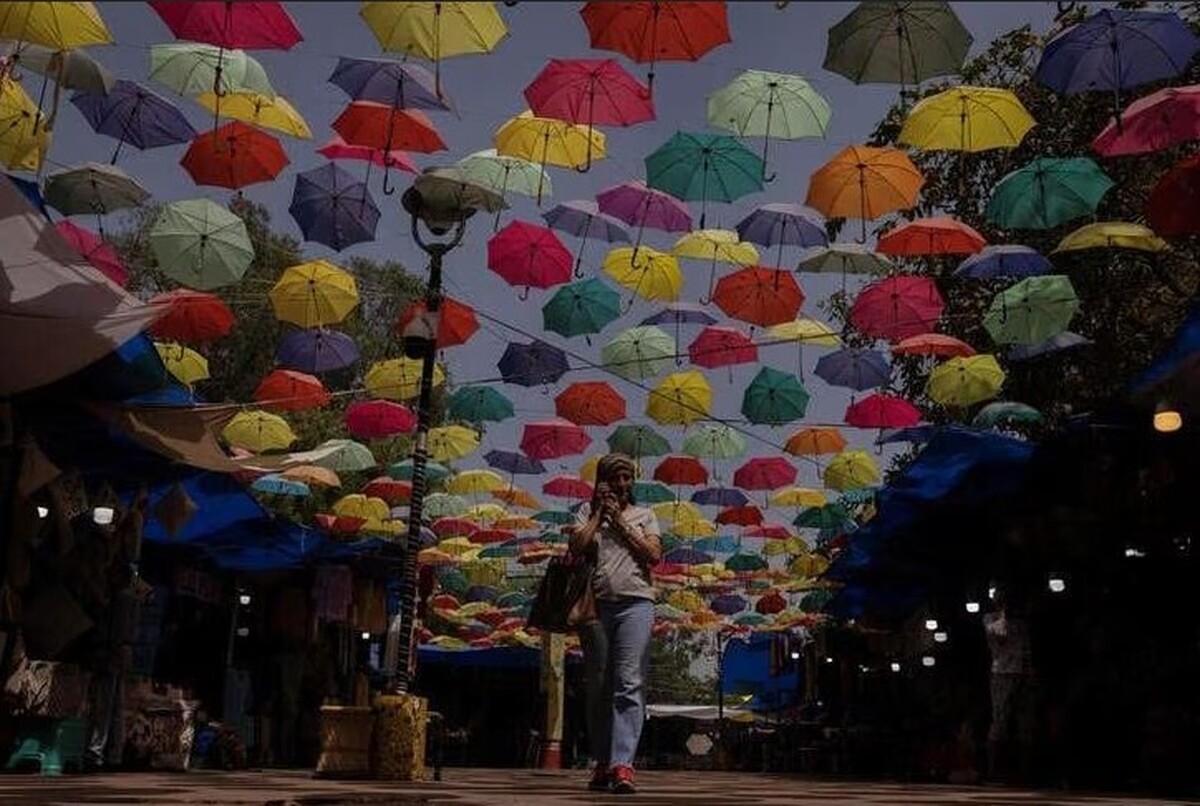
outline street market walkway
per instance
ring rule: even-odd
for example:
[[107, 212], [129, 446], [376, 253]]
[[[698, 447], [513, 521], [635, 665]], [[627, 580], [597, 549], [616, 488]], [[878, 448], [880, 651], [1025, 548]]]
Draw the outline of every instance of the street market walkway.
[[364, 806], [421, 806], [425, 805], [484, 806], [515, 804], [522, 806], [618, 802], [707, 806], [754, 806], [770, 804], [981, 804], [1004, 806], [1040, 806], [1098, 804], [1127, 806], [1186, 802], [1125, 796], [983, 787], [963, 787], [820, 779], [749, 773], [646, 771], [639, 773], [640, 793], [633, 797], [588, 793], [584, 787], [586, 775], [579, 771], [494, 770], [453, 768], [445, 770], [443, 781], [414, 784], [316, 779], [302, 771], [154, 773], [130, 773], [52, 778], [0, 775], [0, 804], [72, 804], [101, 803], [111, 806], [142, 804], [262, 804], [272, 806], [332, 806], [356, 804]]

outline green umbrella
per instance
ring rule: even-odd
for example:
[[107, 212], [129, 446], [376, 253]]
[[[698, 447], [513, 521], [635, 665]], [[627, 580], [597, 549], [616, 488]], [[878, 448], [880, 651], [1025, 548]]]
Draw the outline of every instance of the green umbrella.
[[[504, 199], [509, 191], [530, 197], [537, 197], [541, 187], [541, 195], [552, 196], [552, 186], [549, 174], [539, 164], [517, 157], [499, 154], [495, 149], [486, 149], [467, 156], [455, 163], [468, 181], [492, 191]], [[501, 212], [497, 209], [494, 228], [498, 225]]]
[[681, 447], [683, 453], [700, 458], [723, 459], [736, 458], [746, 451], [746, 440], [730, 426], [722, 424], [707, 424], [686, 436]]
[[1084, 157], [1071, 158], [1039, 158], [1005, 176], [998, 182], [988, 203], [985, 214], [988, 221], [1003, 229], [1050, 229], [1070, 220], [1093, 215], [1103, 197], [1116, 184], [1091, 159]]
[[766, 569], [768, 565], [767, 561], [762, 557], [758, 555], [745, 553], [737, 553], [728, 558], [724, 563], [725, 569], [737, 572], [751, 572]]
[[797, 270], [810, 273], [873, 274], [885, 275], [891, 273], [895, 267], [889, 258], [872, 250], [866, 246], [850, 243], [834, 243], [827, 246], [810, 249], [802, 254]]
[[664, 455], [671, 452], [671, 446], [667, 440], [648, 426], [642, 425], [620, 425], [606, 439], [611, 451], [624, 453], [636, 459], [643, 457]]
[[1037, 424], [1043, 422], [1044, 418], [1043, 414], [1035, 408], [1024, 403], [1005, 401], [996, 401], [988, 404], [979, 410], [971, 424], [978, 428], [990, 428], [1000, 425], [1023, 424]]
[[800, 610], [811, 613], [819, 612], [832, 600], [833, 596], [832, 592], [824, 589], [815, 590], [807, 594], [800, 600], [799, 605]]
[[[439, 463], [426, 460], [425, 476], [428, 482], [436, 483], [451, 475], [453, 471], [449, 468]], [[411, 480], [413, 472], [412, 459], [407, 459], [390, 465], [387, 472], [390, 477], [401, 480]]]
[[656, 619], [668, 621], [679, 621], [685, 619], [689, 614], [685, 611], [663, 602], [660, 602], [654, 605], [654, 614]]
[[973, 38], [948, 3], [925, 0], [894, 0], [889, 2], [863, 2], [829, 30], [824, 68], [848, 78], [856, 84], [871, 83], [899, 84], [903, 87], [918, 84], [932, 77], [957, 74], [961, 69]]
[[760, 626], [770, 622], [770, 618], [760, 613], [745, 613], [734, 618], [734, 624], [741, 626]]
[[516, 545], [510, 545], [501, 543], [487, 546], [481, 550], [478, 556], [485, 559], [517, 557], [520, 553], [520, 547]]
[[150, 198], [150, 193], [139, 183], [116, 166], [89, 162], [48, 175], [44, 187], [45, 202], [64, 215], [93, 214], [98, 216], [122, 209], [137, 207]]
[[[764, 137], [762, 156], [765, 169], [770, 138], [795, 139], [810, 137], [824, 137], [831, 117], [831, 109], [827, 101], [802, 76], [758, 70], [747, 70], [708, 97], [708, 123], [730, 131], [741, 137]], [[763, 176], [767, 183], [775, 178]]]
[[486, 421], [500, 422], [514, 416], [515, 412], [512, 402], [504, 395], [493, 387], [484, 385], [459, 387], [450, 397], [448, 403], [449, 419], [478, 423]]
[[1027, 278], [996, 294], [983, 318], [983, 325], [996, 344], [1032, 345], [1044, 341], [1066, 330], [1079, 307], [1079, 300], [1067, 275], [1043, 275]]
[[676, 500], [677, 496], [670, 488], [659, 482], [638, 481], [634, 483], [632, 491], [635, 500], [640, 504], [651, 504], [667, 502]]
[[636, 326], [623, 331], [603, 347], [601, 354], [603, 365], [617, 375], [630, 380], [637, 380], [655, 376], [674, 360], [676, 353], [676, 343], [666, 332], [655, 326]]
[[[676, 548], [686, 544], [685, 540], [674, 535], [668, 534], [659, 535], [663, 555]], [[640, 503], [642, 499], [637, 499]]]
[[241, 92], [252, 92], [274, 98], [276, 94], [261, 64], [241, 50], [220, 48], [210, 45], [191, 42], [176, 42], [152, 45], [150, 49], [150, 77], [181, 95], [196, 96], [217, 90], [219, 94]]
[[741, 412], [751, 423], [777, 425], [794, 421], [804, 416], [809, 399], [809, 394], [803, 385], [794, 375], [764, 366], [759, 371], [744, 392]]
[[427, 494], [423, 500], [422, 517], [432, 520], [443, 517], [452, 517], [459, 516], [466, 512], [469, 506], [466, 500], [457, 495], [436, 492]]
[[27, 43], [5, 43], [11, 47], [11, 60], [18, 69], [29, 70], [56, 82], [59, 88], [106, 94], [115, 86], [116, 77], [96, 61], [83, 49], [57, 50], [53, 48]]
[[599, 333], [605, 326], [621, 315], [620, 295], [596, 277], [561, 286], [542, 308], [543, 328], [566, 337]]
[[553, 525], [563, 525], [575, 522], [575, 515], [568, 511], [564, 510], [541, 510], [531, 516], [533, 520], [543, 523]]
[[472, 584], [460, 567], [452, 565], [436, 567], [436, 574], [438, 585], [443, 592], [449, 593], [461, 599], [465, 596]]
[[645, 158], [646, 184], [683, 200], [702, 200], [702, 209], [699, 228], [705, 229], [707, 200], [731, 202], [751, 193], [763, 190], [764, 161], [730, 136], [699, 133], [676, 132], [667, 142]]
[[559, 545], [569, 542], [569, 536], [556, 531], [544, 531], [539, 534], [539, 541], [548, 545]]
[[832, 503], [818, 507], [812, 507], [800, 512], [793, 521], [793, 525], [799, 528], [832, 529], [840, 529], [854, 520], [847, 508], [837, 503]]
[[170, 203], [162, 207], [150, 231], [149, 242], [159, 268], [163, 273], [189, 288], [205, 291], [227, 286], [239, 281], [254, 259], [255, 253], [243, 221], [231, 212], [207, 199], [195, 199]]
[[338, 472], [347, 472], [364, 470], [374, 467], [378, 464], [369, 448], [358, 442], [347, 439], [331, 439], [316, 447], [314, 451], [332, 450], [321, 458], [315, 460], [313, 464]]

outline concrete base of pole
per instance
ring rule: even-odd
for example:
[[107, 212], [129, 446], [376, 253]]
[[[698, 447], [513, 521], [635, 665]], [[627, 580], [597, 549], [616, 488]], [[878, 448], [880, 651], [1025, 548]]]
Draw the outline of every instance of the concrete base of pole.
[[550, 739], [542, 742], [540, 747], [539, 764], [539, 769], [549, 769], [558, 770], [562, 769], [562, 745], [561, 741]]
[[381, 695], [376, 699], [374, 737], [371, 770], [373, 777], [380, 780], [419, 781], [428, 779], [425, 763], [427, 724], [429, 715], [428, 702], [425, 698], [406, 693], [391, 695]]

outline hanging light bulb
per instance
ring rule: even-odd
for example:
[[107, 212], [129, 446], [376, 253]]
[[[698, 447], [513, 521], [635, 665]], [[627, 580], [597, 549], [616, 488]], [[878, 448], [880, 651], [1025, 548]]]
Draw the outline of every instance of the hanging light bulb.
[[49, 514], [49, 510], [47, 507], [38, 505], [37, 512], [39, 519], [45, 519]]
[[110, 525], [113, 521], [115, 515], [113, 508], [104, 506], [96, 506], [93, 511], [93, 521], [98, 525]]
[[1065, 591], [1066, 585], [1065, 581], [1060, 574], [1051, 574], [1048, 580], [1048, 587], [1051, 592], [1058, 593]]
[[965, 606], [966, 612], [973, 614], [980, 612], [981, 607], [979, 602], [975, 601], [966, 601]]
[[940, 643], [945, 643], [948, 639], [948, 633], [945, 631], [938, 631], [933, 634], [933, 638], [935, 642]]
[[1162, 400], [1156, 405], [1153, 417], [1153, 424], [1154, 430], [1160, 433], [1172, 433], [1181, 429], [1183, 424], [1183, 417], [1179, 410], [1167, 400]]
[[901, 664], [897, 662], [890, 662], [890, 670], [893, 672], [901, 672]]
[[925, 628], [930, 631], [936, 631], [938, 628], [938, 621], [935, 619], [927, 619], [924, 624]]
[[932, 667], [936, 665], [936, 660], [933, 656], [927, 655], [922, 657], [921, 662], [924, 667]]

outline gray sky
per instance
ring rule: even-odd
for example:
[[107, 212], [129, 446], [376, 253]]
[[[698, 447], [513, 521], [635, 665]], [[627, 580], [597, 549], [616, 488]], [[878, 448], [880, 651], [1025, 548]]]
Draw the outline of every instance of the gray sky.
[[[737, 2], [728, 4], [732, 41], [695, 63], [665, 63], [658, 66], [655, 90], [658, 121], [627, 129], [607, 128], [609, 157], [586, 174], [551, 168], [555, 196], [543, 202], [543, 211], [558, 201], [591, 197], [599, 190], [644, 174], [642, 159], [678, 130], [706, 131], [706, 96], [747, 68], [803, 74], [829, 101], [834, 112], [827, 139], [772, 142], [771, 167], [779, 176], [765, 191], [730, 205], [709, 204], [708, 227], [731, 227], [755, 207], [766, 202], [803, 202], [810, 173], [844, 147], [864, 140], [897, 94], [893, 86], [859, 86], [822, 69], [827, 30], [854, 7], [853, 3], [798, 2], [779, 12], [771, 2]], [[612, 53], [590, 50], [578, 3], [523, 2], [513, 8], [499, 7], [511, 33], [491, 55], [453, 58], [442, 63], [443, 88], [455, 100], [459, 114], [432, 115], [451, 150], [415, 159], [420, 166], [447, 164], [474, 151], [490, 147], [493, 130], [526, 107], [521, 92], [549, 58], [615, 57], [642, 81], [647, 69]], [[275, 182], [246, 188], [245, 195], [271, 209], [276, 229], [300, 235], [288, 212], [294, 173], [321, 165], [325, 159], [314, 151], [332, 136], [331, 123], [349, 99], [327, 80], [340, 55], [379, 57], [380, 49], [351, 2], [294, 2], [287, 5], [306, 40], [288, 52], [255, 51], [277, 89], [304, 115], [315, 135], [311, 142], [281, 137], [292, 163]], [[471, 222], [465, 244], [447, 259], [447, 292], [491, 316], [535, 333], [541, 331], [541, 306], [554, 291], [533, 291], [528, 302], [486, 267], [486, 242], [491, 233], [491, 220], [481, 215]], [[92, 52], [121, 77], [146, 81], [150, 44], [172, 41], [171, 33], [147, 4], [100, 2], [99, 7], [118, 44]], [[521, 422], [553, 417], [553, 395], [572, 381], [605, 378], [626, 395], [631, 421], [644, 422], [645, 393], [597, 369], [569, 373], [551, 391], [502, 386], [518, 407], [518, 419], [489, 427], [480, 455], [465, 460], [461, 466], [482, 465], [482, 452], [494, 447], [513, 448], [519, 440]], [[196, 187], [179, 164], [185, 145], [147, 151], [123, 150], [119, 165], [141, 180], [160, 202], [204, 196], [227, 202], [230, 192]], [[974, 37], [973, 55], [997, 35], [1027, 22], [1044, 31], [1054, 15], [1054, 3], [974, 2], [952, 4]], [[410, 241], [408, 222], [399, 209], [399, 196], [383, 197], [375, 171], [371, 190], [382, 210], [376, 242], [349, 247], [340, 257], [397, 258], [423, 277], [424, 257]], [[468, 345], [445, 352], [456, 382], [497, 378], [496, 362], [508, 341], [527, 341], [523, 336], [487, 323]], [[115, 141], [93, 133], [66, 99], [51, 152], [51, 168], [88, 159], [107, 163]], [[805, 349], [805, 382], [813, 396], [804, 423], [840, 424], [851, 393], [825, 385], [810, 372], [822, 348]], [[759, 367], [744, 365], [706, 373], [716, 395], [715, 416], [738, 418], [742, 392]], [[545, 340], [597, 360], [602, 343], [655, 309], [639, 301], [627, 315], [610, 326], [588, 346], [580, 336], [569, 341], [550, 333]], [[840, 285], [838, 277], [801, 275], [807, 298], [802, 314], [821, 319], [816, 303]], [[706, 290], [708, 266], [685, 260], [683, 300], [694, 301]], [[788, 345], [760, 348], [760, 361], [789, 372], [797, 369], [797, 348]], [[748, 455], [770, 453], [769, 443], [781, 444], [794, 427], [752, 429], [763, 441], [750, 440]], [[542, 223], [533, 200], [514, 196], [506, 220], [517, 218]], [[211, 115], [182, 97], [178, 103], [199, 131], [212, 127]], [[338, 260], [339, 255], [318, 244], [305, 244], [306, 256]], [[649, 232], [647, 243], [668, 250], [675, 236]], [[846, 428], [851, 443], [865, 448], [875, 435]], [[819, 487], [814, 466], [802, 463], [800, 483]], [[608, 429], [592, 429], [593, 449], [601, 451]], [[604, 253], [599, 244], [588, 244], [593, 270]], [[664, 429], [677, 450], [682, 440], [679, 429]], [[350, 172], [361, 173], [363, 163], [341, 162]], [[685, 328], [682, 349], [698, 331]], [[215, 366], [213, 374], [236, 372], [237, 368]], [[795, 250], [787, 251], [784, 263], [795, 266]], [[563, 241], [573, 252], [578, 241], [563, 235]], [[740, 461], [722, 468], [727, 479]], [[564, 462], [573, 471], [582, 457]], [[747, 141], [757, 153], [762, 140]], [[772, 249], [762, 263], [775, 261]], [[698, 223], [699, 203], [692, 205]]]

